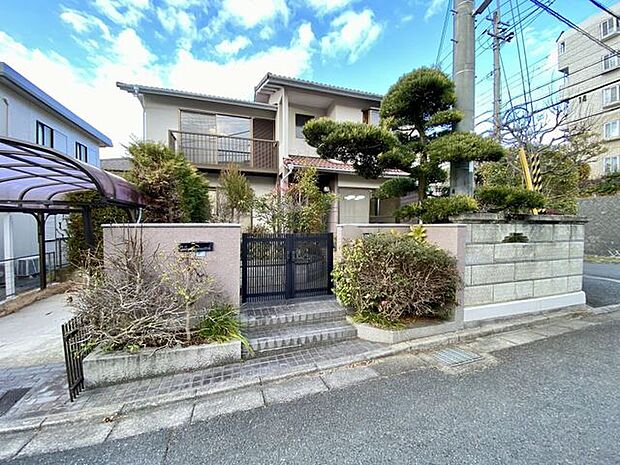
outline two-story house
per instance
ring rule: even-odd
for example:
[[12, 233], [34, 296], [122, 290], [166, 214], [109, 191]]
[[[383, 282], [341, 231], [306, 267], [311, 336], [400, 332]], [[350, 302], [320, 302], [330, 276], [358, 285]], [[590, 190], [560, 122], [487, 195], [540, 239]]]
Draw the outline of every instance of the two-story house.
[[[597, 43], [580, 32], [572, 29], [562, 33], [557, 40], [558, 70], [564, 75], [560, 86], [562, 100], [568, 100], [568, 113], [567, 124], [569, 129], [575, 125], [587, 125], [591, 131], [600, 136], [607, 150], [600, 158], [590, 162], [591, 176], [595, 178], [608, 173], [620, 172], [620, 57], [617, 53], [620, 49], [620, 20], [603, 11], [592, 16], [578, 26], [599, 41]], [[616, 14], [620, 14], [620, 3], [610, 7]]]
[[[113, 146], [110, 139], [5, 63], [0, 62], [0, 136], [8, 137], [49, 147], [87, 163], [99, 166], [99, 148]], [[1, 213], [3, 226], [0, 230], [0, 242], [4, 245], [0, 249], [0, 255], [5, 266], [15, 266], [19, 279], [21, 274], [26, 275], [37, 269], [37, 256], [38, 246], [36, 222], [32, 215], [20, 213]], [[64, 249], [59, 245], [65, 235], [63, 217], [54, 215], [46, 221], [46, 250], [55, 257], [49, 257], [49, 262], [59, 261]], [[4, 275], [4, 267], [0, 265], [0, 275]]]
[[[236, 163], [245, 174], [257, 195], [268, 193], [279, 183], [286, 183], [295, 170], [314, 165], [318, 169], [320, 188], [338, 194], [338, 200], [329, 219], [329, 229], [333, 231], [337, 223], [362, 223], [391, 221], [394, 209], [399, 206], [399, 200], [380, 201], [371, 197], [373, 192], [385, 179], [370, 180], [357, 176], [351, 166], [334, 160], [325, 160], [318, 157], [315, 150], [306, 143], [302, 132], [304, 124], [311, 119], [324, 116], [340, 121], [349, 121], [372, 124], [378, 124], [382, 95], [269, 74], [254, 87], [254, 101], [230, 99], [203, 94], [117, 82], [118, 87], [136, 96], [143, 107], [143, 139], [166, 143], [181, 153], [207, 176], [212, 186], [216, 188], [219, 172], [229, 163]], [[388, 172], [386, 176], [399, 176], [401, 172]]]

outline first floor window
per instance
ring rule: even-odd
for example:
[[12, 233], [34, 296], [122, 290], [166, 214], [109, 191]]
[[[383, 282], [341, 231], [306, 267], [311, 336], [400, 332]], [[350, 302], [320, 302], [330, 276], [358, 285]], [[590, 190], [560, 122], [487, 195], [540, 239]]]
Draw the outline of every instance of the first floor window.
[[371, 109], [363, 110], [363, 122], [374, 126], [378, 126], [379, 124], [380, 118], [379, 109], [375, 108], [369, 108]]
[[559, 43], [558, 48], [558, 54], [561, 55], [565, 53], [566, 47], [565, 42], [563, 41]]
[[620, 172], [620, 156], [611, 156], [609, 157], [605, 157], [604, 160], [604, 172], [605, 174], [609, 174], [613, 173]]
[[620, 137], [620, 120], [616, 120], [605, 123], [604, 128], [604, 138], [607, 139], [612, 139]]
[[88, 161], [88, 150], [86, 146], [78, 142], [76, 142], [75, 149], [75, 158], [83, 162], [87, 163]]
[[603, 71], [610, 71], [618, 67], [618, 58], [617, 54], [608, 54], [603, 57]]
[[297, 114], [295, 116], [295, 130], [296, 138], [301, 139], [305, 139], [303, 132], [304, 125], [309, 121], [315, 117], [311, 115]]
[[54, 130], [49, 126], [37, 120], [36, 125], [36, 144], [48, 147], [53, 148], [54, 144]]

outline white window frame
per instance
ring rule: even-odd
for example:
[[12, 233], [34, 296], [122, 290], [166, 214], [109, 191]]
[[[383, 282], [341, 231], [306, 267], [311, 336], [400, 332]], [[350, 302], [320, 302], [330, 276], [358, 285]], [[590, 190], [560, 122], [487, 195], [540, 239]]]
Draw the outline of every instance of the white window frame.
[[565, 53], [566, 49], [566, 45], [565, 41], [561, 41], [563, 42], [559, 42], [558, 47], [558, 55], [562, 55]]
[[609, 53], [602, 57], [602, 69], [604, 73], [609, 72], [614, 70], [620, 66], [620, 57], [616, 54]]
[[[616, 84], [602, 89], [602, 97], [603, 107], [608, 107], [616, 105], [620, 102], [620, 84]], [[610, 91], [615, 90], [615, 99], [608, 101], [607, 96], [608, 92], [612, 92]]]
[[[611, 17], [603, 21], [599, 25], [599, 30], [601, 39], [605, 39], [614, 35], [620, 32], [620, 22], [615, 18]], [[607, 31], [604, 30], [607, 25]]]
[[603, 139], [608, 140], [620, 138], [620, 120], [613, 120], [606, 122], [603, 126]]
[[604, 157], [603, 162], [603, 174], [609, 174], [613, 173], [620, 172], [620, 156], [616, 155], [612, 156]]

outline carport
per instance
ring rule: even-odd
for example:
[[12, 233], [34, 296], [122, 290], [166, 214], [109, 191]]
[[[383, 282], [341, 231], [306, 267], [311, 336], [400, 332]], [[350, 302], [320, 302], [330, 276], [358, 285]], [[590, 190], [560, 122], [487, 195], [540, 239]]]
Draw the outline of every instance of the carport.
[[[36, 220], [38, 236], [39, 286], [41, 290], [47, 286], [45, 236], [45, 223], [48, 216], [58, 214], [80, 213], [83, 217], [86, 242], [90, 247], [94, 247], [91, 213], [93, 208], [108, 206], [120, 207], [126, 211], [130, 219], [134, 221], [138, 211], [143, 204], [140, 194], [134, 186], [124, 179], [91, 165], [82, 162], [55, 150], [15, 139], [0, 137], [0, 212], [12, 212], [32, 214]], [[65, 195], [77, 191], [97, 191], [102, 199], [97, 202], [86, 203], [67, 201]], [[9, 278], [14, 279], [11, 261], [6, 274], [7, 290], [9, 285]]]

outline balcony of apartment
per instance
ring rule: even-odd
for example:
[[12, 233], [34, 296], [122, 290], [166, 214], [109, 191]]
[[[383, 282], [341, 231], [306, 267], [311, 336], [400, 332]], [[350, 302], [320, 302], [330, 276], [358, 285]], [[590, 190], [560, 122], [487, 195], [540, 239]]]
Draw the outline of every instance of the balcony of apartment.
[[250, 138], [226, 135], [175, 130], [169, 130], [169, 145], [172, 150], [183, 154], [186, 159], [199, 168], [206, 169], [222, 169], [232, 163], [238, 165], [240, 170], [250, 172], [278, 173], [278, 141], [268, 139]]

